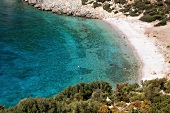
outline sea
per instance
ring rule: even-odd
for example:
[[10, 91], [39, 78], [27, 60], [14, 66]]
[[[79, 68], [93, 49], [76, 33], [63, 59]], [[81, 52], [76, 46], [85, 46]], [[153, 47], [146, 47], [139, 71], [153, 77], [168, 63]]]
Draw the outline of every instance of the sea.
[[52, 12], [39, 10], [21, 0], [0, 0], [0, 104], [8, 108], [8, 107], [15, 106], [20, 100], [25, 98], [46, 97], [52, 97], [67, 87], [83, 82], [89, 83], [95, 81], [104, 81], [109, 82], [113, 89], [117, 83], [125, 82], [134, 83], [137, 79], [138, 63], [132, 49], [124, 39], [109, 25], [101, 20], [89, 19], [84, 18], [53, 14]]

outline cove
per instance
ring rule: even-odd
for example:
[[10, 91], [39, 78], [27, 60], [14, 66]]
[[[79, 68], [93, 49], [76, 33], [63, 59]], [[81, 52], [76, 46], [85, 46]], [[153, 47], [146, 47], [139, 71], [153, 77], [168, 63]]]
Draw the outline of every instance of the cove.
[[125, 82], [135, 82], [137, 78], [137, 61], [131, 49], [119, 35], [116, 31], [113, 31], [111, 27], [102, 21], [82, 18], [63, 16], [56, 15], [50, 12], [42, 11], [36, 9], [21, 0], [1, 0], [0, 15], [0, 93], [0, 103], [8, 107], [15, 105], [23, 98], [34, 97], [40, 96], [41, 97], [51, 97], [70, 85], [74, 85], [81, 82], [104, 81], [109, 82], [114, 87], [116, 83]]

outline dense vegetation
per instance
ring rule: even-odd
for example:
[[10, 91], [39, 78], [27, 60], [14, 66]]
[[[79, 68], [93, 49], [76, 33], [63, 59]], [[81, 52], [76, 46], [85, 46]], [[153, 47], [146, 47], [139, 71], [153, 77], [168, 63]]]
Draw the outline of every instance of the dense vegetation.
[[[170, 20], [170, 0], [156, 0], [153, 2], [150, 1], [152, 0], [134, 0], [134, 2], [129, 3], [125, 0], [113, 0], [113, 2], [109, 2], [112, 0], [82, 0], [82, 4], [84, 5], [89, 4], [93, 4], [93, 6], [94, 8], [102, 6], [105, 11], [112, 12], [116, 13], [121, 12], [125, 14], [126, 16], [130, 15], [131, 16], [137, 16], [142, 15], [140, 19], [142, 21], [148, 22], [152, 22], [158, 20], [159, 22], [154, 26], [159, 26], [166, 25], [168, 20], [169, 22]], [[116, 3], [118, 7], [119, 5], [119, 9], [114, 8]]]
[[17, 105], [10, 108], [5, 108], [4, 106], [0, 105], [0, 113], [126, 113], [124, 112], [131, 113], [168, 113], [170, 109], [170, 82], [165, 79], [156, 79], [154, 80], [146, 81], [142, 83], [142, 87], [137, 84], [121, 83], [116, 85], [116, 89], [114, 91], [111, 87], [107, 82], [98, 82], [98, 81], [91, 83], [81, 83], [74, 86], [70, 86], [58, 94], [53, 98], [39, 98], [41, 97], [34, 98], [27, 98], [20, 101]]

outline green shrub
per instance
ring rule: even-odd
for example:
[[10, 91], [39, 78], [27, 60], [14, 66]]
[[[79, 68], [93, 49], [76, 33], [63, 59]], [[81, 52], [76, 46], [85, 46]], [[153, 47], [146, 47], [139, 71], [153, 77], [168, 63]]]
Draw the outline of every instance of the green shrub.
[[122, 107], [128, 106], [125, 104], [127, 103], [122, 101], [120, 102], [115, 103], [115, 106]]
[[164, 19], [164, 16], [160, 15], [154, 15], [153, 18], [157, 19], [155, 20], [160, 20]]
[[[139, 85], [137, 84], [121, 83], [116, 85], [116, 89], [117, 90], [113, 91], [110, 85], [106, 82], [98, 82], [98, 81], [91, 83], [81, 83], [74, 86], [70, 86], [58, 94], [53, 98], [26, 98], [20, 101], [16, 106], [6, 109], [5, 110], [4, 106], [0, 105], [0, 113], [99, 113], [111, 113], [111, 111], [114, 113], [122, 112], [135, 113], [133, 112], [141, 113], [145, 113], [149, 112], [154, 113], [169, 113], [170, 105], [170, 97], [169, 95], [160, 93], [161, 90], [165, 91], [165, 93], [170, 93], [170, 81], [168, 81], [164, 78], [162, 79], [158, 79], [146, 81], [142, 83], [143, 87], [139, 87]], [[113, 101], [115, 105], [112, 109], [109, 109], [108, 105], [113, 105]], [[108, 96], [111, 101], [107, 102], [106, 99]], [[131, 102], [131, 104], [127, 106], [125, 102]], [[120, 107], [125, 108], [120, 111], [117, 107]], [[135, 107], [136, 109], [133, 108]]]
[[97, 90], [98, 89], [102, 90], [101, 91], [101, 93], [111, 94], [111, 89], [112, 89], [110, 85], [106, 82], [101, 82], [95, 81], [97, 82], [88, 83], [90, 84], [85, 83], [81, 83], [76, 85], [72, 87], [73, 86], [69, 86], [69, 87], [65, 89], [61, 92], [55, 96], [55, 100], [59, 101], [63, 101], [63, 99], [68, 99], [69, 97], [70, 101], [73, 101], [75, 96], [75, 95], [79, 95], [79, 99], [86, 100], [90, 99], [92, 96], [93, 92]]
[[106, 1], [112, 1], [110, 0], [96, 0], [96, 2], [100, 2], [104, 3]]
[[129, 12], [129, 9], [127, 8], [123, 9], [120, 9], [119, 11], [124, 13]]
[[133, 7], [139, 9], [140, 10], [144, 10], [146, 7], [144, 2], [139, 1], [135, 1], [132, 5]]
[[121, 84], [117, 84], [116, 86], [115, 97], [115, 101], [122, 101], [129, 102], [130, 101], [129, 98], [130, 100], [130, 95], [128, 94], [132, 91], [134, 91], [138, 88], [138, 84], [133, 84], [123, 83]]
[[120, 12], [116, 11], [113, 13], [116, 14]]
[[125, 4], [126, 2], [126, 0], [114, 0], [115, 3]]
[[93, 8], [99, 7], [103, 4], [100, 4], [96, 2], [93, 3]]
[[163, 5], [162, 1], [158, 2], [157, 1], [157, 6], [163, 6]]
[[4, 113], [5, 107], [2, 105], [0, 105], [0, 113]]
[[164, 85], [165, 89], [165, 93], [170, 93], [170, 81], [167, 81]]
[[146, 1], [143, 3], [147, 4], [151, 4], [152, 3], [148, 0], [144, 0]]
[[152, 104], [151, 108], [151, 112], [154, 113], [169, 113], [170, 107], [170, 103], [169, 105], [170, 101], [170, 96], [164, 95], [159, 97], [158, 96], [157, 101], [154, 101], [156, 102]]
[[76, 101], [72, 103], [67, 106], [66, 107], [66, 111], [68, 111], [64, 113], [98, 113], [99, 106], [102, 106], [100, 105], [102, 104], [97, 101], [92, 100], [89, 100], [85, 101]]
[[143, 85], [143, 89], [144, 93], [146, 99], [152, 102], [154, 102], [155, 98], [157, 98], [161, 95], [160, 91], [163, 90], [164, 90], [164, 84], [165, 84], [167, 80], [164, 78], [162, 79], [156, 79], [148, 81], [145, 81]]
[[103, 6], [103, 9], [109, 12], [113, 11], [112, 10], [110, 7], [111, 5], [107, 3], [106, 2]]
[[2, 110], [6, 108], [2, 105], [0, 105], [0, 110]]
[[165, 3], [169, 5], [170, 5], [170, 0], [166, 0]]
[[145, 15], [141, 17], [140, 20], [146, 22], [152, 22], [156, 20], [153, 16], [147, 15]]
[[82, 5], [86, 5], [86, 2], [88, 2], [88, 0], [80, 0], [82, 1]]
[[152, 16], [157, 14], [158, 13], [156, 8], [152, 8], [150, 9], [145, 11], [144, 14], [145, 15], [151, 15]]
[[162, 26], [166, 25], [167, 23], [167, 19], [164, 19], [158, 23], [155, 25], [154, 24], [155, 27]]
[[145, 98], [144, 93], [141, 93], [131, 92], [129, 95], [130, 98], [128, 99], [132, 102], [136, 100], [142, 101], [146, 99]]
[[64, 105], [63, 107], [61, 104], [62, 103], [59, 103], [52, 99], [53, 100], [49, 99], [39, 98], [32, 99], [34, 98], [28, 98], [21, 100], [18, 104], [18, 105], [5, 110], [5, 113], [64, 113], [65, 111]]
[[90, 2], [87, 3], [90, 4], [94, 3], [94, 1], [90, 1]]
[[133, 17], [135, 16], [139, 16], [139, 14], [135, 13], [130, 13], [129, 15]]

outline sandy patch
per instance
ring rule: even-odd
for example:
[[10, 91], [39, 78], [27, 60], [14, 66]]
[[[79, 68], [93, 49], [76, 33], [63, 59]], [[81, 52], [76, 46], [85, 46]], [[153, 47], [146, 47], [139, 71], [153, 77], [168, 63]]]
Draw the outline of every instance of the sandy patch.
[[[139, 82], [142, 80], [149, 80], [157, 78], [162, 78], [167, 76], [170, 71], [169, 70], [169, 64], [165, 58], [164, 56], [165, 52], [159, 49], [159, 48], [156, 38], [155, 40], [155, 33], [158, 30], [153, 31], [153, 25], [149, 23], [142, 22], [136, 18], [131, 17], [128, 17], [124, 18], [110, 18], [102, 19], [112, 25], [112, 27], [117, 29], [124, 35], [123, 38], [127, 39], [127, 40], [132, 47], [132, 50], [133, 48], [135, 54], [137, 55], [139, 59], [140, 67], [138, 79], [138, 83]], [[158, 37], [162, 34], [157, 33], [160, 35], [158, 36], [156, 36], [157, 37]], [[167, 34], [166, 32], [164, 35]], [[166, 39], [169, 40], [170, 40], [170, 39]]]

